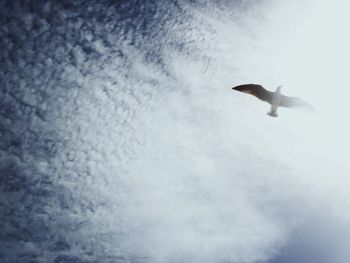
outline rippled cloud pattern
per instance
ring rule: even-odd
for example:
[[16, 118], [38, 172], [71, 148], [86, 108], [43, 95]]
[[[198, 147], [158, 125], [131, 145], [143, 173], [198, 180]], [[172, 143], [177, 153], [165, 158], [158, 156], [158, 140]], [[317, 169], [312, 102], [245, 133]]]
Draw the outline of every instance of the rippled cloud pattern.
[[[302, 262], [315, 259], [314, 239], [304, 239], [305, 232], [320, 240], [325, 240], [318, 204], [328, 192], [329, 181], [315, 186], [313, 178], [307, 176], [324, 156], [315, 149], [318, 139], [311, 140], [313, 132], [304, 134], [297, 128], [313, 121], [312, 117], [293, 118], [289, 112], [279, 123], [265, 117], [265, 108], [235, 94], [230, 89], [233, 85], [253, 81], [278, 86], [280, 70], [275, 63], [283, 50], [270, 48], [269, 39], [261, 34], [267, 30], [268, 37], [277, 34], [268, 26], [275, 23], [274, 10], [281, 7], [273, 1], [137, 1], [5, 1], [0, 2], [0, 91], [0, 227], [0, 262], [53, 262], [57, 263], [80, 262], [245, 262]], [[331, 262], [335, 248], [325, 241], [317, 243], [320, 248], [328, 248], [317, 262]], [[334, 232], [350, 233], [337, 228], [340, 219], [333, 215], [327, 219]], [[350, 240], [345, 236], [330, 236], [332, 240], [344, 244]], [[317, 167], [318, 173], [325, 174], [335, 166], [327, 163], [326, 168]], [[308, 251], [301, 252], [299, 243]], [[301, 149], [296, 146], [308, 141]], [[275, 38], [278, 44], [283, 40]]]

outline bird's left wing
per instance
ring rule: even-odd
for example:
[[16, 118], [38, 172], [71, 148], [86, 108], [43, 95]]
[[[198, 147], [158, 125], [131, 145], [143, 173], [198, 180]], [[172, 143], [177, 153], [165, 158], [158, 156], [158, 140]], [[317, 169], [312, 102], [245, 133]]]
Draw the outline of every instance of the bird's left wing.
[[263, 86], [256, 84], [245, 84], [237, 86], [236, 86], [232, 88], [234, 90], [249, 94], [254, 96], [263, 101], [267, 102], [271, 104], [273, 100], [274, 93], [265, 89]]

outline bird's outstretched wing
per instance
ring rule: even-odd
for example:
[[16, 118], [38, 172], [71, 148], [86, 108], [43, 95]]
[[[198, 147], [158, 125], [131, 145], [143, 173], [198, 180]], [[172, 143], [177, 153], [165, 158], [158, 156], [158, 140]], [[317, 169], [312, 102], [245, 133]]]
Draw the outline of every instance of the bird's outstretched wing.
[[274, 93], [267, 90], [262, 86], [257, 84], [243, 84], [245, 85], [241, 85], [233, 87], [232, 89], [238, 91], [245, 93], [250, 94], [254, 96], [263, 101], [267, 102], [271, 104], [273, 99], [273, 95]]
[[282, 96], [281, 101], [279, 106], [288, 108], [297, 107], [307, 109], [311, 111], [316, 112], [315, 108], [300, 98], [296, 97], [291, 97], [283, 95]]

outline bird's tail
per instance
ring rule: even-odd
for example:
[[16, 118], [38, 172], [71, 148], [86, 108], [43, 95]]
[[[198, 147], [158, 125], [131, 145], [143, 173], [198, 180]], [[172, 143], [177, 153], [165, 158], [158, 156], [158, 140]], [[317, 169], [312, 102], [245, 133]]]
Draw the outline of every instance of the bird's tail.
[[267, 116], [268, 115], [271, 117], [278, 117], [278, 115], [276, 111], [274, 110], [269, 110], [271, 111], [267, 112]]

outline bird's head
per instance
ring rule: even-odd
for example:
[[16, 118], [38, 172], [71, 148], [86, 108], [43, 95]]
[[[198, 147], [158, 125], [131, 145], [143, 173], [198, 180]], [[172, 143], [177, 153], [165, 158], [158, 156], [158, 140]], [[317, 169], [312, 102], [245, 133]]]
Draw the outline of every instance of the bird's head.
[[280, 92], [283, 85], [281, 85], [277, 87], [276, 91], [279, 92]]

